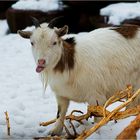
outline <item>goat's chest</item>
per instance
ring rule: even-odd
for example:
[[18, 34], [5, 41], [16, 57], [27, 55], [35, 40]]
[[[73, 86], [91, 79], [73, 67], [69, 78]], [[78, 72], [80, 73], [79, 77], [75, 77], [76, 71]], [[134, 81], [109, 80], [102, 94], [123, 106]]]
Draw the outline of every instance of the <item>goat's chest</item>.
[[57, 96], [61, 96], [73, 101], [79, 102], [83, 102], [85, 101], [84, 98], [83, 99], [81, 95], [80, 97], [80, 92], [76, 89], [78, 88], [74, 88], [72, 84], [69, 80], [67, 75], [62, 75], [64, 76], [60, 75], [52, 75], [50, 76], [49, 77], [49, 83], [51, 88], [55, 93]]
[[70, 100], [76, 101], [79, 102], [79, 98], [76, 98], [79, 96], [76, 96], [77, 93], [75, 88], [73, 88], [72, 84], [69, 83], [69, 81], [68, 77], [64, 75], [62, 76], [63, 75], [59, 75], [55, 74], [57, 75], [50, 75], [49, 78], [49, 83], [52, 89], [55, 93], [56, 95], [68, 98]]

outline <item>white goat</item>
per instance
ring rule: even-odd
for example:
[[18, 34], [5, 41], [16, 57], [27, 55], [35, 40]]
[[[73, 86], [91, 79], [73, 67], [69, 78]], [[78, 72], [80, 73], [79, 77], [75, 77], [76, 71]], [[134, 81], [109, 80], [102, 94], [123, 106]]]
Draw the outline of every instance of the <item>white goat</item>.
[[[92, 105], [96, 105], [96, 101], [98, 101], [100, 105], [103, 105], [109, 97], [117, 91], [117, 90], [122, 89], [128, 84], [132, 84], [136, 90], [140, 87], [140, 31], [138, 26], [134, 25], [128, 25], [117, 27], [111, 27], [98, 29], [90, 32], [84, 35], [75, 35], [69, 38], [64, 36], [68, 30], [68, 26], [65, 26], [59, 29], [55, 27], [53, 29], [53, 21], [47, 26], [39, 25], [38, 21], [34, 20], [36, 28], [33, 32], [23, 31], [17, 31], [21, 36], [25, 38], [30, 38], [31, 41], [33, 54], [37, 65], [36, 71], [42, 74], [44, 81], [45, 85], [49, 83], [53, 91], [55, 92], [58, 105], [58, 110], [57, 121], [55, 127], [51, 132], [52, 135], [60, 135], [62, 131], [63, 127], [64, 118], [68, 108], [70, 100], [77, 102], [86, 102]], [[137, 104], [139, 100], [135, 100], [135, 104]]]

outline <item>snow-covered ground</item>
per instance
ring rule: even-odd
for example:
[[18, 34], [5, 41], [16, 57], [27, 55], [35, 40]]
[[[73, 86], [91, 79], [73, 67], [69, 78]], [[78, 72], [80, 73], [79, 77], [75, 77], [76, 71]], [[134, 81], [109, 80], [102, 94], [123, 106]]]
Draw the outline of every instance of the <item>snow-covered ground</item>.
[[[49, 131], [54, 125], [54, 124], [47, 127], [42, 127], [38, 124], [43, 121], [47, 121], [55, 118], [57, 110], [56, 105], [54, 94], [48, 86], [45, 94], [43, 95], [42, 85], [38, 75], [35, 71], [35, 64], [31, 53], [30, 44], [29, 40], [23, 39], [17, 34], [5, 34], [8, 27], [5, 21], [0, 21], [0, 33], [1, 31], [0, 38], [0, 139], [8, 138], [9, 139], [31, 139], [34, 137], [42, 136], [46, 136]], [[114, 121], [110, 122], [106, 125], [102, 127], [95, 133], [87, 139], [96, 139], [94, 140], [103, 139], [114, 139], [130, 122], [135, 117], [131, 117], [126, 119], [118, 121], [118, 123], [114, 123]], [[78, 123], [74, 123], [79, 133], [80, 133], [84, 130], [89, 128], [94, 125], [92, 123], [92, 118], [89, 122], [85, 121], [83, 125], [79, 125]], [[82, 111], [86, 112], [86, 104], [79, 104], [72, 102], [68, 110], [68, 114], [74, 109], [82, 110]], [[5, 117], [4, 112], [8, 111], [10, 119], [11, 129], [11, 136], [7, 136], [7, 129]], [[67, 121], [68, 129], [69, 127], [68, 123]], [[140, 133], [138, 137], [140, 139]], [[111, 109], [114, 107], [113, 105]]]
[[54, 10], [59, 8], [59, 5], [58, 0], [19, 0], [19, 1], [12, 5], [12, 8], [16, 9], [29, 10], [37, 10], [41, 11], [46, 12], [50, 10]]
[[132, 19], [139, 18], [140, 20], [140, 2], [136, 2], [132, 3], [122, 3], [112, 4], [106, 7], [101, 9], [100, 11], [100, 15], [104, 16], [108, 16], [109, 18], [109, 19], [108, 23], [111, 24], [116, 25], [120, 25], [121, 23], [122, 22], [127, 19]]

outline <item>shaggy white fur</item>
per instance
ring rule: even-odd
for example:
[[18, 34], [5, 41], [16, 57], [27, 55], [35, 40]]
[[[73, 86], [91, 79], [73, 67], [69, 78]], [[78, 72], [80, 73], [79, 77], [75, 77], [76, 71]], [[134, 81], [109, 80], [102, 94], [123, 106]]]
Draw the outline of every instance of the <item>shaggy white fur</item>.
[[[62, 131], [63, 125], [64, 117], [66, 113], [70, 100], [78, 102], [87, 102], [90, 104], [96, 105], [96, 100], [101, 105], [103, 105], [109, 97], [117, 91], [124, 88], [128, 84], [132, 84], [134, 87], [134, 89], [138, 89], [140, 86], [140, 81], [139, 77], [140, 73], [140, 31], [139, 28], [134, 38], [128, 39], [124, 37], [120, 34], [114, 30], [109, 29], [114, 27], [107, 28], [103, 28], [92, 31], [83, 35], [69, 35], [74, 37], [75, 41], [75, 59], [74, 68], [70, 70], [65, 70], [64, 72], [54, 71], [53, 69], [60, 59], [63, 51], [62, 39], [70, 37], [67, 35], [59, 38], [55, 32], [55, 29], [51, 29], [45, 26], [34, 30], [30, 38], [34, 45], [32, 48], [34, 57], [36, 61], [42, 58], [46, 60], [46, 68], [41, 74], [43, 78], [43, 82], [46, 88], [47, 82], [48, 82], [55, 93], [57, 99], [59, 110], [59, 117], [57, 121], [56, 126], [51, 132], [51, 134], [56, 135], [60, 135]], [[58, 43], [55, 45], [51, 44], [55, 41]], [[133, 103], [137, 105], [138, 99]], [[60, 40], [60, 44], [58, 45], [59, 40]], [[53, 35], [53, 41], [51, 40]]]

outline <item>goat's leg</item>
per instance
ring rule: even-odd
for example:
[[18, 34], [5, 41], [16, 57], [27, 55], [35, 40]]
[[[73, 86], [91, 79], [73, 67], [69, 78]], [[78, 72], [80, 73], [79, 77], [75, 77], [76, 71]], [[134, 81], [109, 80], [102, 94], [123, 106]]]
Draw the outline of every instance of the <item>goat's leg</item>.
[[60, 96], [56, 96], [57, 101], [58, 105], [57, 120], [55, 124], [55, 126], [53, 130], [51, 130], [49, 134], [54, 135], [60, 135], [63, 129], [63, 126], [65, 117], [69, 104], [69, 100], [65, 98]]

